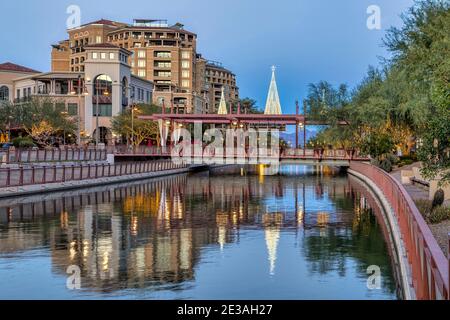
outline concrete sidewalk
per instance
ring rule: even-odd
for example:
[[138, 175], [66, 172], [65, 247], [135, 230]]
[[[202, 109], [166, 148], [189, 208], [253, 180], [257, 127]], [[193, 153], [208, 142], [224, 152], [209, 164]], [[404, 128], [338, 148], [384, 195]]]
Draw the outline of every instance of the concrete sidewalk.
[[58, 191], [62, 191], [67, 190], [95, 186], [112, 184], [130, 181], [142, 180], [155, 177], [159, 177], [189, 172], [193, 170], [197, 170], [200, 168], [196, 166], [192, 166], [190, 167], [171, 170], [151, 172], [146, 173], [125, 175], [121, 176], [109, 177], [94, 179], [87, 179], [79, 181], [73, 181], [61, 183], [57, 183], [33, 185], [17, 187], [0, 188], [0, 198], [4, 198], [22, 196]]

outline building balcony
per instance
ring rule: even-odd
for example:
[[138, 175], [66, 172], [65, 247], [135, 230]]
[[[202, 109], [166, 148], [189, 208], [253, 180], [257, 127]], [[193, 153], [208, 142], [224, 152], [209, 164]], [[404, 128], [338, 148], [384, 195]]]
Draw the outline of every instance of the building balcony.
[[23, 103], [30, 102], [32, 99], [32, 97], [30, 96], [27, 97], [17, 98], [14, 99], [14, 103]]

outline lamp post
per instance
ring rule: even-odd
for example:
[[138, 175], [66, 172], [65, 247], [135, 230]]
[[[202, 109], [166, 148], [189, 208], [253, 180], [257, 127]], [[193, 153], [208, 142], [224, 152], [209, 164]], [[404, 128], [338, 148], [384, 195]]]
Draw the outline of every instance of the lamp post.
[[[67, 145], [66, 144], [66, 137], [65, 139], [66, 131], [66, 127], [67, 126], [63, 125], [63, 146]], [[66, 119], [67, 114], [68, 116], [68, 112], [64, 111], [62, 111], [61, 114], [64, 118], [65, 121]]]
[[[131, 117], [131, 125], [132, 129], [131, 136], [131, 142], [133, 148], [134, 146], [134, 113], [135, 109], [134, 104], [134, 93], [131, 86], [128, 86], [127, 88], [129, 92], [130, 99]], [[128, 141], [128, 139], [126, 140]], [[128, 142], [127, 143], [128, 146]]]
[[81, 106], [81, 98], [83, 95], [86, 96], [89, 94], [86, 87], [84, 85], [82, 89], [81, 82], [81, 75], [78, 75], [78, 84], [77, 91], [72, 90], [70, 95], [77, 95], [78, 97], [77, 118], [77, 145], [81, 147], [81, 114], [80, 110]]

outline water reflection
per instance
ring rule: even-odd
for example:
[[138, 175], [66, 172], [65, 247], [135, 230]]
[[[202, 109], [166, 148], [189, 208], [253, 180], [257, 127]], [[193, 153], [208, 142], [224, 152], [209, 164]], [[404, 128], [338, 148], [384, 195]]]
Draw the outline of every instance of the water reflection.
[[[271, 299], [334, 298], [396, 298], [396, 288], [383, 230], [377, 222], [377, 215], [363, 189], [358, 183], [344, 176], [336, 176], [326, 171], [318, 175], [302, 172], [303, 176], [298, 176], [299, 167], [286, 167], [281, 176], [265, 176], [233, 174], [222, 172], [185, 175], [90, 192], [82, 191], [76, 196], [55, 195], [44, 201], [27, 202], [11, 205], [0, 204], [0, 298], [41, 297], [43, 291], [48, 298], [106, 297], [133, 298], [267, 298]], [[17, 282], [4, 280], [8, 277], [15, 279], [27, 259], [31, 259], [32, 268], [26, 270], [36, 277], [47, 267], [38, 264], [38, 259], [50, 259], [51, 272], [45, 286], [38, 291], [13, 289]], [[370, 292], [365, 285], [367, 277], [366, 270], [369, 265], [379, 265], [383, 272], [383, 289], [376, 292]], [[82, 274], [82, 291], [70, 291], [65, 288], [66, 268], [71, 265], [80, 266]], [[244, 277], [246, 289], [240, 288]], [[348, 286], [349, 291], [344, 290], [339, 286]]]

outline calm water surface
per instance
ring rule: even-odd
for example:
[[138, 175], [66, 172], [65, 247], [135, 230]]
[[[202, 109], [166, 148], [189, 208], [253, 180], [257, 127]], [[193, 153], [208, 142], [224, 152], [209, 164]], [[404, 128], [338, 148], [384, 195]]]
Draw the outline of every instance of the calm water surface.
[[[19, 199], [0, 202], [0, 299], [397, 299], [397, 291], [388, 248], [379, 216], [362, 186], [351, 177], [333, 175], [328, 171], [312, 175], [306, 167], [282, 167], [283, 174], [278, 176], [242, 175], [238, 173], [222, 172], [175, 176], [156, 180]], [[382, 272], [381, 289], [369, 290], [367, 286], [367, 267], [377, 264]], [[81, 290], [70, 290], [66, 287], [68, 266], [77, 266], [81, 272]]]

